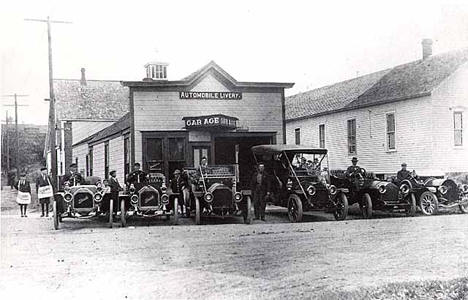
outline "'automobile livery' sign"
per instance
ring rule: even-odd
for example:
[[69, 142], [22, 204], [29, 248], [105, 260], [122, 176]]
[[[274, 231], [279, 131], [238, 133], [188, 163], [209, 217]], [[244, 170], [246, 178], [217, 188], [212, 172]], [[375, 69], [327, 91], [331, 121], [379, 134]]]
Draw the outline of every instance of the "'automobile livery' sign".
[[236, 129], [236, 124], [237, 118], [219, 114], [215, 115], [204, 116], [192, 117], [184, 117], [183, 119], [185, 122], [185, 128], [189, 129], [194, 128], [192, 129], [199, 128], [205, 128], [207, 129], [212, 128], [217, 129], [215, 128], [224, 129]]
[[184, 99], [205, 100], [241, 100], [242, 98], [242, 93], [238, 92], [189, 92], [181, 91], [179, 95], [180, 99]]

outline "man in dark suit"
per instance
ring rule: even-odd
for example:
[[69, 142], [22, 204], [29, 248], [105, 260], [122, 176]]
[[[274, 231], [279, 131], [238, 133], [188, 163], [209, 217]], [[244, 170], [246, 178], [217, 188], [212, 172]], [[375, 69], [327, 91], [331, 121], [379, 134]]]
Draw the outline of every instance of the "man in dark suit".
[[[110, 176], [108, 180], [108, 185], [110, 188], [110, 195], [109, 202], [111, 198], [116, 204], [119, 200], [119, 192], [123, 190], [116, 176], [116, 172], [117, 171], [114, 170], [110, 171]], [[114, 212], [118, 211], [117, 210], [118, 205], [114, 204]], [[107, 205], [109, 205], [106, 201], [105, 205], [106, 205], [105, 209], [107, 210], [108, 209]]]
[[358, 160], [357, 157], [353, 157], [352, 160], [352, 165], [348, 167], [345, 173], [346, 177], [349, 178], [359, 174], [361, 174], [362, 170], [357, 164]]
[[52, 185], [49, 177], [47, 173], [47, 169], [48, 168], [44, 167], [39, 170], [41, 170], [41, 174], [36, 180], [36, 192], [38, 196], [42, 211], [41, 217], [45, 217], [44, 216], [48, 217], [49, 205], [50, 201], [50, 197], [41, 197], [41, 195], [39, 195], [39, 191], [40, 187], [45, 187], [50, 186], [51, 190], [52, 189]]
[[253, 175], [251, 179], [251, 189], [253, 196], [255, 219], [260, 219], [265, 221], [265, 215], [266, 201], [265, 197], [270, 196], [271, 190], [271, 185], [269, 176], [266, 173], [264, 169], [265, 167], [263, 163], [259, 163], [256, 171]]
[[75, 163], [71, 163], [69, 167], [69, 173], [64, 176], [63, 181], [64, 183], [68, 182], [69, 186], [73, 186], [82, 185], [84, 182], [84, 180], [80, 173], [77, 172], [77, 166]]
[[134, 166], [134, 171], [129, 174], [127, 178], [127, 181], [128, 185], [133, 184], [134, 184], [135, 188], [137, 191], [147, 183], [147, 174], [143, 171], [140, 170], [140, 166], [141, 167], [139, 163], [135, 163]]

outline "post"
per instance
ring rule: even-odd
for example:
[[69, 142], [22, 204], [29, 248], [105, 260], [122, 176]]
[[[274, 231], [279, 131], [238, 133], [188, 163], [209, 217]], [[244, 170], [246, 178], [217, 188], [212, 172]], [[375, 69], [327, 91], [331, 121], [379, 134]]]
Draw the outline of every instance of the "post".
[[7, 174], [9, 173], [10, 169], [10, 154], [9, 147], [10, 149], [9, 142], [9, 121], [8, 110], [6, 110], [6, 147], [6, 158]]
[[51, 35], [50, 20], [47, 16], [47, 23], [48, 45], [48, 51], [49, 73], [49, 91], [50, 95], [49, 112], [49, 123], [50, 127], [49, 134], [49, 145], [51, 156], [51, 169], [53, 185], [58, 188], [57, 171], [57, 163], [56, 140], [56, 135], [55, 112], [55, 99], [53, 85], [53, 79], [52, 56]]
[[19, 180], [20, 176], [20, 168], [19, 149], [19, 143], [18, 124], [18, 110], [17, 95], [15, 92], [14, 96], [15, 114], [15, 128], [16, 148], [16, 161], [17, 177]]

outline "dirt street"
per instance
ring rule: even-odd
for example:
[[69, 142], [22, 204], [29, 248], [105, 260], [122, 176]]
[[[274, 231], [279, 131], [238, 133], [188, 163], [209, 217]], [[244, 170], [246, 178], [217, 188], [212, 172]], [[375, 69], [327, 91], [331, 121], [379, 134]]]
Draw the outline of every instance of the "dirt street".
[[[267, 222], [257, 221], [251, 225], [243, 225], [238, 219], [211, 220], [209, 225], [194, 226], [191, 220], [184, 220], [182, 225], [172, 226], [163, 221], [130, 223], [128, 228], [107, 228], [103, 222], [85, 220], [77, 221], [66, 219], [60, 231], [53, 230], [52, 219], [40, 218], [38, 212], [31, 212], [28, 218], [20, 218], [16, 206], [13, 210], [4, 205], [1, 221], [1, 235], [0, 298], [8, 297], [35, 299], [218, 299], [329, 298], [339, 292], [403, 281], [432, 280], [436, 279], [445, 280], [468, 276], [468, 215], [457, 214], [410, 218], [382, 216], [373, 220], [354, 219], [341, 222], [329, 221], [332, 217], [325, 214], [315, 214], [307, 218], [307, 222], [296, 224], [287, 223], [285, 211], [272, 209], [267, 216]], [[3, 203], [7, 196], [2, 192]]]

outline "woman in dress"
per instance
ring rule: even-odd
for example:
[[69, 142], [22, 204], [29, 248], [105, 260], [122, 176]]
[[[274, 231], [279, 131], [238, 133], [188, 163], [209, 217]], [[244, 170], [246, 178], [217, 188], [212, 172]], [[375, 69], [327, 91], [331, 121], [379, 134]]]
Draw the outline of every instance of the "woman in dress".
[[30, 184], [28, 180], [26, 180], [26, 175], [27, 174], [23, 173], [20, 176], [20, 180], [16, 183], [15, 187], [18, 191], [17, 199], [16, 200], [20, 207], [21, 215], [21, 217], [27, 217], [26, 213], [27, 207], [27, 205], [31, 203], [31, 189]]

